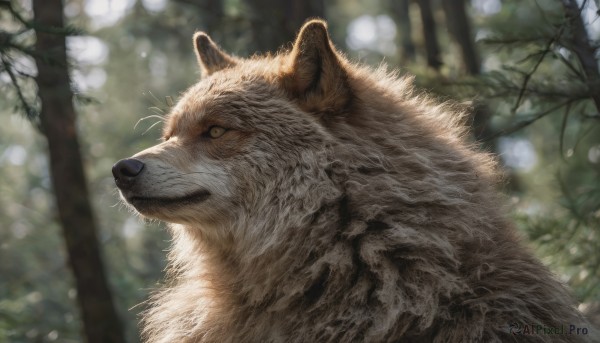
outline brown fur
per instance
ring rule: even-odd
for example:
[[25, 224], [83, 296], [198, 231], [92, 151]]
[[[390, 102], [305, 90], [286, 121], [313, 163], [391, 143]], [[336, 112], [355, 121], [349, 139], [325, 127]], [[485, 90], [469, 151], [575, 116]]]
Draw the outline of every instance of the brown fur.
[[[211, 75], [188, 90], [170, 115], [165, 129], [165, 142], [133, 156], [147, 164], [135, 187], [122, 193], [142, 215], [170, 222], [174, 239], [167, 285], [153, 297], [151, 308], [144, 315], [144, 337], [147, 342], [590, 342], [594, 336], [563, 285], [520, 243], [511, 224], [505, 218], [495, 189], [496, 175], [494, 160], [465, 143], [461, 109], [438, 104], [412, 91], [411, 79], [349, 63], [331, 44], [323, 21], [305, 23], [291, 52], [268, 57], [234, 59], [218, 49], [204, 33], [195, 38], [200, 65]], [[510, 323], [551, 327], [575, 325], [589, 329], [588, 335], [511, 335]], [[211, 192], [207, 200], [173, 202], [175, 191], [185, 195], [203, 187]], [[222, 137], [210, 139], [206, 132], [213, 124], [229, 129]], [[133, 201], [139, 195], [162, 198], [141, 203]]]

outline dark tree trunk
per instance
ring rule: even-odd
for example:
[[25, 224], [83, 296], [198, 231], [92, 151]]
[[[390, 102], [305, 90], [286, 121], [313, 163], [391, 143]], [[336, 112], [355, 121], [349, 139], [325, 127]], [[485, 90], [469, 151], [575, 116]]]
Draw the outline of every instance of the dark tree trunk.
[[96, 232], [79, 147], [76, 125], [76, 114], [72, 103], [73, 97], [70, 85], [64, 35], [44, 32], [40, 27], [63, 28], [63, 8], [61, 0], [33, 0], [34, 19], [36, 23], [36, 40], [35, 48], [40, 54], [34, 55], [38, 71], [37, 81], [39, 97], [41, 101], [40, 124], [48, 143], [51, 176], [59, 214], [67, 249], [69, 263], [76, 281], [77, 297], [81, 312], [85, 336], [88, 343], [125, 342], [122, 325], [117, 315], [108, 286], [100, 254]]
[[[471, 30], [470, 19], [467, 15], [465, 0], [454, 0], [450, 1], [442, 1], [446, 19], [446, 23], [451, 36], [460, 48], [464, 67], [467, 73], [472, 76], [479, 75], [481, 71], [480, 62]], [[497, 149], [496, 140], [485, 140], [493, 135], [493, 131], [491, 127], [491, 113], [485, 101], [474, 102], [473, 111], [472, 131], [475, 139], [482, 144], [484, 149], [496, 153]], [[517, 186], [517, 180], [511, 177], [511, 186]]]
[[454, 0], [450, 1], [441, 1], [443, 5], [449, 32], [460, 47], [464, 66], [467, 72], [471, 75], [476, 75], [480, 73], [480, 61], [477, 52], [475, 48], [470, 26], [470, 21], [466, 14], [465, 1], [463, 0]]
[[600, 74], [597, 61], [595, 56], [597, 48], [592, 47], [585, 27], [582, 20], [580, 11], [576, 0], [562, 0], [565, 11], [566, 18], [569, 22], [570, 26], [570, 44], [569, 48], [576, 54], [581, 65], [591, 94], [597, 110], [600, 112]]
[[325, 18], [324, 0], [293, 0], [283, 1], [261, 0], [244, 0], [249, 12], [249, 17], [253, 34], [253, 43], [256, 49], [261, 52], [265, 52], [269, 51], [274, 52], [284, 44], [292, 42], [301, 26], [307, 19], [316, 17]]
[[[467, 73], [474, 76], [480, 74], [480, 64], [470, 27], [470, 19], [467, 15], [464, 0], [455, 0], [451, 1], [442, 1], [448, 29], [452, 37], [460, 47], [464, 67]], [[476, 138], [479, 142], [493, 134], [490, 125], [490, 113], [484, 103], [479, 102], [474, 104], [473, 132]], [[495, 151], [495, 147], [494, 142], [490, 141], [485, 143], [488, 149]]]
[[401, 62], [404, 63], [408, 61], [413, 61], [415, 58], [415, 47], [412, 38], [412, 30], [409, 12], [409, 0], [391, 0], [391, 13], [396, 22], [399, 29], [399, 37], [401, 49]]
[[[460, 48], [464, 67], [467, 74], [474, 76], [481, 74], [481, 63], [475, 45], [474, 39], [471, 30], [470, 19], [467, 15], [465, 0], [454, 0], [450, 1], [442, 1], [444, 11], [449, 32]], [[472, 130], [475, 140], [481, 144], [483, 149], [487, 150], [494, 153], [498, 153], [497, 139], [488, 139], [493, 136], [494, 132], [491, 126], [491, 121], [492, 115], [485, 101], [476, 101], [473, 106], [473, 113]], [[508, 185], [512, 191], [517, 191], [521, 188], [519, 180], [514, 171], [509, 171], [507, 175], [509, 181]]]
[[442, 64], [439, 45], [436, 30], [437, 29], [430, 0], [417, 0], [420, 9], [426, 52], [428, 66], [438, 71]]

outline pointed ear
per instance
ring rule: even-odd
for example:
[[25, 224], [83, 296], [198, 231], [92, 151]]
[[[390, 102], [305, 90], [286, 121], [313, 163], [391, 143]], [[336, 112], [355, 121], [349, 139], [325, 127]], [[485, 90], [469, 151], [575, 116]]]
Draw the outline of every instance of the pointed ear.
[[330, 41], [327, 29], [326, 22], [319, 20], [311, 20], [304, 24], [299, 33], [291, 51], [288, 56], [284, 66], [282, 79], [284, 88], [293, 96], [297, 98], [304, 109], [319, 112], [337, 112], [348, 104], [351, 98], [351, 94], [343, 59], [337, 52]]
[[195, 50], [199, 64], [204, 74], [209, 75], [215, 72], [235, 65], [236, 63], [235, 59], [224, 52], [214, 43], [206, 33], [202, 32], [196, 32], [193, 38]]

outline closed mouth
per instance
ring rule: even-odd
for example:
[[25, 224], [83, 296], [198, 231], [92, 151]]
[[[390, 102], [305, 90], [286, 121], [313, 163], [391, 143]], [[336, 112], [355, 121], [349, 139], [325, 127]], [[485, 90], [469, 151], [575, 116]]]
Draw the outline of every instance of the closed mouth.
[[201, 202], [205, 200], [210, 196], [210, 192], [206, 190], [202, 190], [180, 197], [148, 197], [136, 196], [128, 197], [127, 201], [137, 208], [139, 207], [158, 206], [166, 206], [181, 205], [193, 203], [197, 203]]

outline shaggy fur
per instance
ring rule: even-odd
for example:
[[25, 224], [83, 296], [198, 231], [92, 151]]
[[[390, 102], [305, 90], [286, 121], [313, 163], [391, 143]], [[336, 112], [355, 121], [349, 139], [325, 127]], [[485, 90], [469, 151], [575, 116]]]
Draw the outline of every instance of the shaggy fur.
[[[229, 57], [202, 32], [194, 38], [200, 65], [208, 76], [185, 93], [166, 121], [164, 142], [133, 157], [145, 164], [141, 173], [120, 189], [125, 200], [144, 216], [168, 221], [174, 238], [167, 285], [153, 297], [151, 308], [145, 313], [143, 334], [147, 342], [581, 342], [594, 341], [592, 329], [582, 317], [564, 286], [521, 244], [511, 224], [505, 219], [495, 187], [496, 173], [493, 159], [468, 145], [463, 138], [463, 111], [452, 106], [437, 104], [413, 91], [410, 80], [385, 71], [351, 64], [331, 45], [324, 22], [311, 20], [302, 29], [291, 51], [276, 55], [246, 59]], [[588, 329], [588, 335], [527, 333], [526, 325], [569, 330], [569, 325]], [[217, 137], [211, 136], [215, 126], [226, 131]]]

